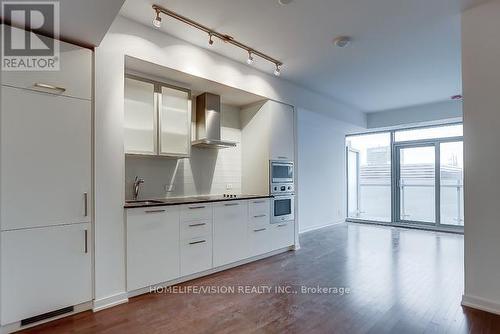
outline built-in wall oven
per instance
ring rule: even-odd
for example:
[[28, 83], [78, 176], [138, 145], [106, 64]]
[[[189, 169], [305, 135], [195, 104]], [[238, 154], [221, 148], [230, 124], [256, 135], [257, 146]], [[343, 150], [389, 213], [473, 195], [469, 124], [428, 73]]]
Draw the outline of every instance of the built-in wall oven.
[[272, 224], [279, 223], [286, 221], [294, 220], [295, 217], [294, 212], [294, 194], [289, 194], [287, 195], [282, 195], [276, 196], [272, 198], [272, 203], [271, 207], [272, 217], [271, 222]]
[[278, 161], [272, 160], [270, 163], [270, 192], [273, 196], [272, 201], [272, 216], [271, 223], [281, 223], [281, 222], [294, 220], [295, 217], [294, 212], [294, 198], [295, 200], [294, 191], [295, 191], [294, 184], [294, 165], [292, 161]]

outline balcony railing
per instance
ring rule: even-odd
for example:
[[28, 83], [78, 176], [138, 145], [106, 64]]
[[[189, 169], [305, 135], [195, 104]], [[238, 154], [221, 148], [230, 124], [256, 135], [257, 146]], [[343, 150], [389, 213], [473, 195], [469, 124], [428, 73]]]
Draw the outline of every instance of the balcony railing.
[[[426, 221], [433, 222], [435, 219], [434, 184], [432, 180], [410, 180], [409, 182], [402, 179], [400, 183], [400, 208], [401, 220], [416, 221]], [[391, 186], [390, 182], [379, 182], [363, 182], [358, 187], [356, 204], [349, 203], [349, 217], [353, 218], [382, 221], [391, 221]], [[459, 226], [463, 226], [464, 222], [463, 209], [463, 184], [460, 180], [452, 179], [450, 180], [446, 179], [441, 181], [440, 194], [440, 201], [441, 207], [440, 211], [441, 224]]]

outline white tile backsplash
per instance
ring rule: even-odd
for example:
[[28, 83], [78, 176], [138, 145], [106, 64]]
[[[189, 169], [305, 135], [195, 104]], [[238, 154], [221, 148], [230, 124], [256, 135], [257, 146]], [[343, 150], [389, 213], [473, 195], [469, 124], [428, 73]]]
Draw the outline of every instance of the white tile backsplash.
[[[190, 158], [182, 159], [175, 159], [156, 157], [147, 157], [127, 156], [125, 160], [125, 189], [126, 199], [133, 199], [133, 183], [136, 175], [145, 179], [145, 183], [141, 185], [139, 198], [156, 198], [189, 196], [230, 193], [241, 194], [241, 137], [240, 112], [238, 108], [222, 105], [222, 121], [221, 136], [223, 140], [234, 141], [238, 143], [235, 148], [213, 149], [192, 148]], [[228, 183], [232, 186], [232, 190], [225, 190]], [[167, 192], [165, 187], [169, 187], [172, 191]]]

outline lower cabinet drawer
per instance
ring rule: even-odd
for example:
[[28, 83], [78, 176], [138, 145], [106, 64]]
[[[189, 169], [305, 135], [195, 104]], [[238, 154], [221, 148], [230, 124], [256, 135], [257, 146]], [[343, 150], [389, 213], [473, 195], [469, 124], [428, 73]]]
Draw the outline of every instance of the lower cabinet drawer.
[[198, 204], [194, 204], [182, 206], [180, 211], [180, 215], [181, 221], [203, 220], [212, 219], [212, 205], [209, 203], [200, 203]]
[[181, 240], [186, 240], [190, 239], [199, 238], [212, 235], [212, 222], [209, 220], [200, 220], [196, 221], [185, 221], [181, 222], [181, 226], [180, 237]]
[[272, 242], [273, 244], [272, 235], [272, 226], [269, 224], [265, 226], [255, 226], [249, 225], [248, 231], [249, 247], [249, 252], [251, 257], [263, 254], [269, 252], [273, 249]]
[[267, 197], [262, 199], [258, 199], [250, 200], [249, 203], [249, 215], [252, 216], [259, 216], [263, 214], [269, 215], [270, 213], [270, 201]]
[[181, 241], [180, 254], [180, 262], [181, 276], [184, 276], [207, 270], [212, 268], [212, 241], [210, 237], [200, 237]]
[[272, 250], [275, 250], [291, 246], [295, 243], [294, 242], [295, 236], [294, 221], [284, 222], [285, 223], [273, 224], [271, 226], [271, 233], [273, 242], [272, 243]]
[[263, 214], [254, 215], [250, 215], [249, 220], [249, 226], [256, 228], [269, 226], [268, 225], [270, 224], [270, 218], [269, 214], [267, 214], [261, 213]]

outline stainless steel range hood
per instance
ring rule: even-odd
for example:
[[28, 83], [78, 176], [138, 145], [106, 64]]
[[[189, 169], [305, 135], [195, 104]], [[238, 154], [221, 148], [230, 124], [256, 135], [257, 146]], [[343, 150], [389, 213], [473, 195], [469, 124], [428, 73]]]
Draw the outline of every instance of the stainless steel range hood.
[[221, 122], [220, 97], [221, 96], [209, 93], [204, 93], [196, 97], [196, 128], [197, 140], [192, 142], [192, 146], [197, 147], [217, 149], [231, 147], [235, 147], [237, 143], [236, 142], [224, 141], [221, 140]]

